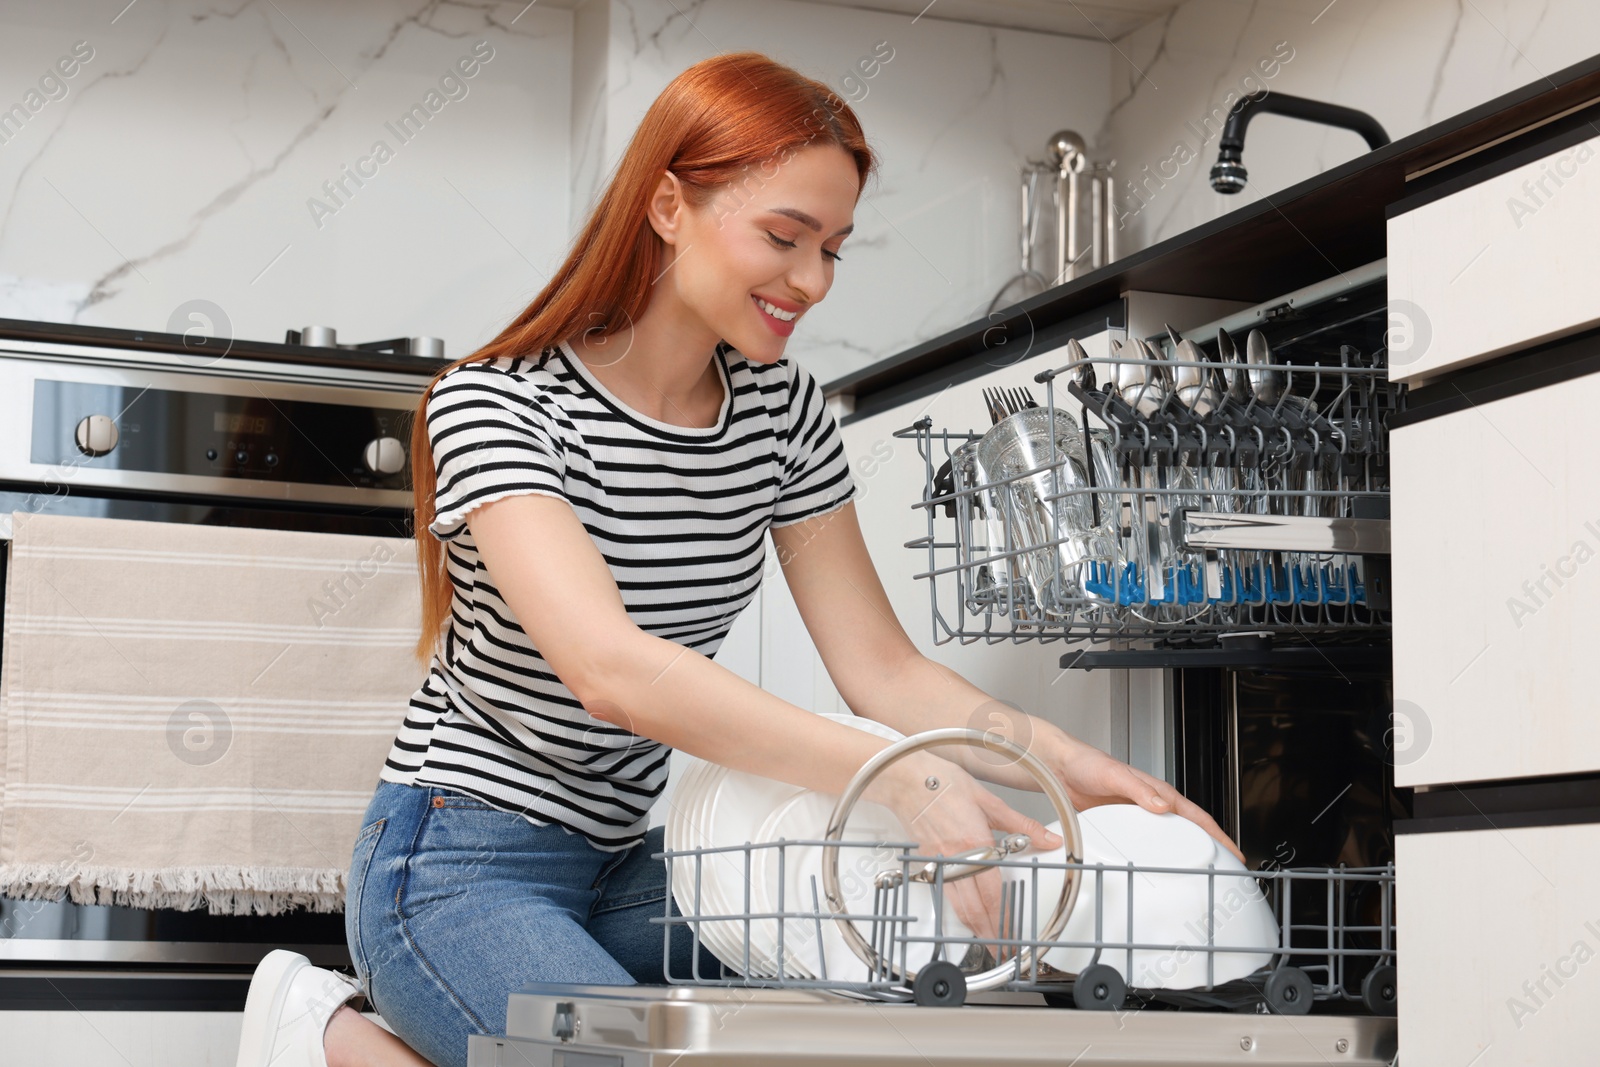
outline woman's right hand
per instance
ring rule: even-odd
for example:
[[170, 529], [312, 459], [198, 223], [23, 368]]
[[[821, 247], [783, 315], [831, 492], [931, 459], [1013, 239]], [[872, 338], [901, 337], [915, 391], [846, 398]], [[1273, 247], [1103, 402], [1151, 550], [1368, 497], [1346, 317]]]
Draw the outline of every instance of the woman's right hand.
[[[927, 752], [916, 752], [890, 765], [869, 786], [861, 798], [883, 804], [896, 814], [917, 846], [916, 854], [954, 856], [996, 844], [995, 832], [1027, 834], [1035, 848], [1047, 850], [1060, 846], [1062, 839], [1035, 820], [1013, 809], [957, 764]], [[944, 883], [946, 905], [978, 939], [991, 940], [999, 936], [1003, 881], [1000, 868], [992, 868], [971, 877]], [[997, 960], [1011, 956], [1012, 950], [994, 951]], [[957, 950], [947, 955], [959, 962], [962, 952]], [[926, 931], [912, 931], [922, 937]]]

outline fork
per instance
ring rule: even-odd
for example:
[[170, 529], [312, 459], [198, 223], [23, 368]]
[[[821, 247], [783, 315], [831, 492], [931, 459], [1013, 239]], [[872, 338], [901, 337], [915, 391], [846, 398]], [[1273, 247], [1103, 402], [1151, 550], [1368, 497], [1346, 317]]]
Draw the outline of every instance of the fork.
[[982, 393], [992, 424], [997, 424], [1009, 415], [1008, 406], [1000, 390], [996, 388], [984, 387]]
[[985, 387], [981, 391], [993, 425], [1027, 408], [1035, 408], [1039, 406], [1026, 388], [1017, 389], [1011, 388]]

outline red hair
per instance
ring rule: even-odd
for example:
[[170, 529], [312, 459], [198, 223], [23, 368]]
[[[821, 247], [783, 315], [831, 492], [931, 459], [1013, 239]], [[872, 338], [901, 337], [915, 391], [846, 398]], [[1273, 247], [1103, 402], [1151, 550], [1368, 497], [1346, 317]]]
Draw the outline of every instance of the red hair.
[[664, 244], [646, 218], [646, 205], [667, 169], [678, 177], [688, 203], [702, 209], [719, 191], [756, 168], [812, 144], [836, 144], [855, 159], [862, 189], [877, 163], [850, 106], [825, 85], [754, 51], [716, 56], [689, 67], [667, 85], [645, 114], [602, 197], [592, 210], [561, 267], [527, 307], [489, 343], [435, 373], [418, 402], [411, 437], [411, 464], [414, 483], [414, 523], [421, 588], [422, 631], [414, 655], [426, 663], [442, 641], [453, 591], [445, 566], [444, 546], [428, 529], [435, 514], [436, 470], [426, 426], [427, 405], [434, 386], [446, 372], [467, 363], [537, 353], [579, 334], [613, 334], [643, 314]]

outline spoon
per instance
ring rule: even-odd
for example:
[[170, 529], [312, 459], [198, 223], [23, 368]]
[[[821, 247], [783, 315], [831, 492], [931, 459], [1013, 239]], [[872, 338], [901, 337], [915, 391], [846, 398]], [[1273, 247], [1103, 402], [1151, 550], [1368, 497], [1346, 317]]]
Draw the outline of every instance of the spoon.
[[[1115, 381], [1116, 389], [1123, 400], [1142, 414], [1149, 414], [1159, 406], [1159, 399], [1156, 394], [1158, 388], [1151, 380], [1150, 372], [1153, 368], [1137, 363], [1117, 363]], [[1114, 354], [1120, 359], [1141, 359], [1146, 357], [1142, 347], [1134, 340], [1112, 339]]]
[[1223, 329], [1219, 329], [1217, 340], [1219, 356], [1223, 365], [1227, 397], [1240, 405], [1248, 403], [1252, 395], [1249, 382], [1243, 365], [1244, 361], [1229, 334]]
[[1180, 403], [1197, 415], [1207, 414], [1215, 408], [1221, 396], [1211, 369], [1207, 366], [1211, 361], [1195, 342], [1185, 339], [1177, 344], [1177, 361], [1173, 366], [1176, 385], [1176, 394]]
[[1070, 364], [1074, 365], [1071, 374], [1070, 380], [1076, 383], [1085, 391], [1093, 391], [1097, 385], [1095, 369], [1085, 350], [1075, 338], [1069, 338], [1066, 346]]
[[1274, 406], [1281, 396], [1283, 388], [1283, 372], [1266, 367], [1271, 363], [1271, 354], [1266, 339], [1259, 329], [1252, 329], [1247, 336], [1247, 346], [1246, 355], [1249, 379], [1255, 398], [1264, 405]]
[[1137, 342], [1143, 350], [1145, 358], [1155, 361], [1155, 365], [1151, 369], [1151, 377], [1169, 393], [1175, 388], [1175, 381], [1172, 367], [1164, 351], [1154, 344], [1141, 339]]

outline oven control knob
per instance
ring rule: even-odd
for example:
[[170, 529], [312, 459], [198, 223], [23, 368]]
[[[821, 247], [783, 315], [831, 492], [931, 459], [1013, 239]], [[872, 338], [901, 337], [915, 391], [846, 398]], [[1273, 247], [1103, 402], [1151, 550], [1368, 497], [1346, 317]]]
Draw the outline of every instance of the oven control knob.
[[399, 440], [390, 436], [383, 436], [374, 439], [367, 444], [364, 451], [364, 462], [368, 469], [379, 474], [391, 474], [399, 472], [404, 468], [406, 460], [404, 448]]
[[75, 441], [79, 450], [87, 456], [96, 457], [108, 454], [116, 447], [119, 435], [116, 425], [111, 418], [103, 415], [92, 415], [83, 418], [77, 424], [75, 430]]

